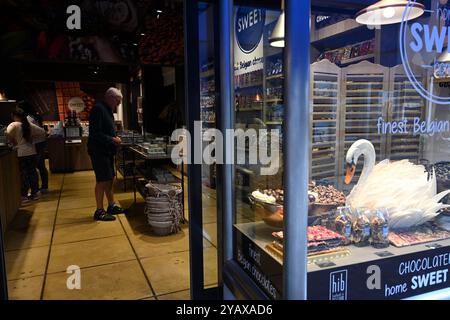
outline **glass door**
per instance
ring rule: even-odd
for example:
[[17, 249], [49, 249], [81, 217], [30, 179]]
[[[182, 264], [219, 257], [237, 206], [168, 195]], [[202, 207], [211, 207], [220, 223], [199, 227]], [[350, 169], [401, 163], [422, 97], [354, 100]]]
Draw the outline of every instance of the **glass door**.
[[189, 201], [190, 262], [190, 268], [191, 298], [196, 299], [221, 299], [220, 282], [220, 267], [218, 261], [221, 251], [218, 239], [219, 229], [221, 225], [218, 221], [218, 211], [217, 206], [220, 187], [217, 183], [217, 173], [215, 143], [215, 132], [217, 125], [217, 93], [219, 89], [217, 85], [218, 74], [216, 57], [217, 49], [215, 42], [216, 25], [215, 20], [217, 16], [215, 3], [199, 1], [185, 2], [186, 75], [187, 129], [190, 139], [192, 152], [188, 171]]

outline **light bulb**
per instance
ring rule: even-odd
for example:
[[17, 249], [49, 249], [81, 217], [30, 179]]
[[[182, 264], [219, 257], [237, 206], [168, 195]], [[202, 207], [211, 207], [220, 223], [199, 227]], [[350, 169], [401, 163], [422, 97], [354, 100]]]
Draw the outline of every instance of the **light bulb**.
[[390, 18], [394, 17], [395, 13], [396, 13], [394, 8], [392, 7], [388, 7], [383, 10], [383, 15], [386, 19], [390, 19]]

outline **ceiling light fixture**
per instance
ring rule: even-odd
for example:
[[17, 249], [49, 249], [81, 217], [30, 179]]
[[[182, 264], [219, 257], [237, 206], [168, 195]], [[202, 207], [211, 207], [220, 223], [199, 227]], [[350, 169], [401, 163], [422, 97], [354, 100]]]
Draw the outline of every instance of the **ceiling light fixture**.
[[270, 46], [275, 47], [281, 48], [285, 46], [285, 19], [284, 0], [282, 0], [281, 13], [275, 26], [269, 38], [269, 42]]
[[[408, 0], [381, 0], [372, 5], [365, 8], [357, 13], [355, 18], [358, 23], [372, 26], [381, 25], [386, 25], [398, 23], [402, 21], [404, 13], [408, 5]], [[425, 8], [423, 4], [415, 2], [409, 8], [409, 13], [408, 20], [413, 20], [423, 15]]]
[[450, 61], [450, 53], [449, 53], [447, 48], [446, 47], [443, 51], [443, 53], [438, 57], [436, 61], [442, 63], [449, 63]]

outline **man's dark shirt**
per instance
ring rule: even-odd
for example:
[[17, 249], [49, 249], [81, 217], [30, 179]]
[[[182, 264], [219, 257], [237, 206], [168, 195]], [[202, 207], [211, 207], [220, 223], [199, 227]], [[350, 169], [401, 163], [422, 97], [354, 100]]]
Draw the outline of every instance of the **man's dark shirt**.
[[88, 151], [89, 154], [93, 154], [114, 155], [116, 152], [116, 147], [112, 140], [112, 138], [116, 136], [114, 116], [111, 108], [107, 106], [104, 102], [98, 102], [91, 111], [89, 119], [89, 128]]

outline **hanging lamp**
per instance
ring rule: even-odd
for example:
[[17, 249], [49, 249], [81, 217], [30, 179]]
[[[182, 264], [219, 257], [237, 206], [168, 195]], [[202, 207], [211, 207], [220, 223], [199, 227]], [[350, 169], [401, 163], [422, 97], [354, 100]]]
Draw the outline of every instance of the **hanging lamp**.
[[[409, 3], [408, 0], [381, 0], [372, 5], [371, 5], [360, 11], [356, 15], [356, 21], [361, 24], [370, 25], [374, 26], [377, 25], [387, 25], [392, 24], [399, 23], [403, 20], [404, 13]], [[414, 4], [410, 6], [408, 20], [412, 20], [421, 16], [424, 12], [425, 8], [423, 4], [415, 2]]]
[[281, 13], [275, 26], [269, 38], [269, 42], [270, 46], [275, 47], [281, 48], [285, 46], [285, 17], [284, 4], [284, 0], [282, 0]]

